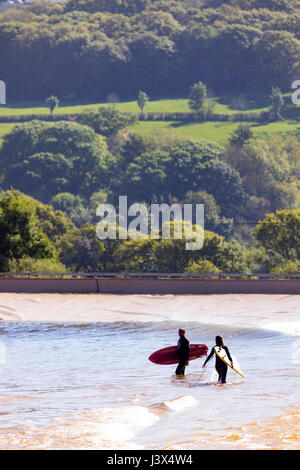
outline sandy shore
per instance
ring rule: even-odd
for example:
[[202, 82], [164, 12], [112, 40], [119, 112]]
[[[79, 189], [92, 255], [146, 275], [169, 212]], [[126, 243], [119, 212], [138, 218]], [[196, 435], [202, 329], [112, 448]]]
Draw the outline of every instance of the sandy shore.
[[0, 321], [57, 322], [97, 322], [136, 321], [140, 322], [172, 320], [179, 321], [196, 321], [216, 323], [222, 318], [224, 323], [224, 313], [230, 312], [230, 321], [245, 326], [255, 326], [264, 322], [299, 322], [300, 296], [293, 295], [239, 294], [199, 295], [140, 295], [90, 294], [34, 294], [0, 293]]

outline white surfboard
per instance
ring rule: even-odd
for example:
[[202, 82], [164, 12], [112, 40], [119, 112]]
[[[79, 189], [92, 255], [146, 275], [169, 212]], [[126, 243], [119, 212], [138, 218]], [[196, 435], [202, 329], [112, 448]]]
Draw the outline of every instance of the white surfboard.
[[228, 357], [224, 348], [220, 346], [215, 346], [214, 349], [215, 352], [218, 357], [226, 364], [232, 369], [236, 372], [242, 377], [245, 377], [243, 373], [239, 367], [233, 361], [233, 366], [231, 366], [231, 363]]

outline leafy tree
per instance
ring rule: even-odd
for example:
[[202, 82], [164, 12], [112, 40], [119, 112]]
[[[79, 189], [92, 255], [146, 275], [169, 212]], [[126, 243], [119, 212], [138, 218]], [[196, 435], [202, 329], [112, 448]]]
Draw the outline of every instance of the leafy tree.
[[54, 245], [58, 252], [60, 249], [61, 241], [63, 237], [74, 229], [74, 225], [70, 219], [63, 212], [59, 210], [55, 210], [49, 205], [44, 204], [30, 197], [32, 203], [35, 207], [35, 214], [38, 220], [39, 227], [40, 227]]
[[[19, 187], [22, 191], [30, 192], [35, 197], [39, 198], [44, 201], [48, 201], [54, 193], [61, 192], [70, 187], [70, 182], [67, 180], [72, 170], [72, 162], [63, 155], [61, 154], [54, 154], [44, 152], [46, 153], [38, 153], [28, 156], [23, 165], [22, 172], [22, 183]], [[10, 175], [11, 179], [14, 175]]]
[[284, 104], [284, 100], [281, 92], [279, 88], [277, 87], [272, 87], [271, 100], [271, 115], [275, 117], [276, 120], [281, 119], [282, 119], [282, 116], [280, 115], [280, 111], [282, 107]]
[[[225, 4], [233, 5], [237, 6], [243, 10], [249, 10], [254, 9], [265, 8], [272, 11], [289, 11], [291, 7], [291, 3], [287, 0], [231, 0], [227, 0]], [[209, 0], [209, 5], [214, 5], [214, 6], [222, 4], [224, 0]]]
[[132, 239], [126, 240], [122, 243], [119, 246], [114, 252], [112, 257], [114, 265], [117, 267], [117, 271], [122, 272], [148, 272], [152, 270], [151, 267], [153, 267], [152, 254], [152, 243], [150, 239], [144, 239], [140, 238], [138, 239]]
[[152, 138], [135, 133], [129, 135], [127, 139], [125, 140], [120, 153], [120, 160], [119, 158], [118, 163], [123, 170], [127, 168], [129, 164], [133, 163], [136, 158], [141, 156], [142, 154], [154, 152], [157, 148], [156, 142]]
[[52, 95], [46, 99], [46, 105], [49, 107], [50, 113], [52, 116], [54, 111], [59, 105], [59, 99], [55, 96]]
[[248, 199], [248, 195], [238, 172], [233, 168], [224, 162], [222, 161], [213, 161], [210, 167], [204, 171], [202, 176], [204, 181], [203, 188], [209, 193], [213, 195], [217, 203], [221, 208], [224, 216], [229, 218], [244, 214], [245, 210], [245, 206]]
[[98, 239], [96, 233], [96, 227], [90, 224], [86, 224], [78, 229], [74, 230], [64, 237], [60, 254], [60, 260], [72, 270], [78, 272], [82, 271], [87, 272], [98, 272], [103, 270], [103, 266], [101, 258], [105, 250], [104, 242]]
[[71, 212], [75, 210], [82, 209], [83, 208], [83, 204], [82, 200], [80, 196], [69, 193], [60, 193], [56, 195], [51, 199], [50, 203], [53, 207], [54, 209], [59, 210], [64, 212], [69, 216], [73, 213]]
[[170, 88], [176, 80], [176, 74], [177, 62], [175, 41], [167, 36], [159, 36], [153, 32], [143, 32], [133, 35], [128, 45], [130, 52], [129, 73], [127, 77], [126, 86], [127, 95], [129, 94], [135, 96], [140, 88], [147, 89], [148, 93], [152, 93], [155, 95], [166, 93], [170, 93]]
[[144, 109], [147, 104], [149, 100], [149, 98], [147, 94], [145, 92], [141, 91], [139, 93], [137, 102], [142, 114], [144, 113]]
[[0, 244], [1, 248], [0, 255], [0, 268], [2, 271], [8, 269], [9, 265], [9, 260], [15, 259], [17, 261], [24, 257], [28, 257], [36, 259], [42, 259], [46, 258], [55, 260], [57, 255], [56, 248], [44, 231], [40, 227], [39, 219], [37, 216], [35, 202], [17, 191], [8, 191], [0, 193]]
[[238, 173], [231, 167], [222, 161], [223, 157], [223, 150], [219, 145], [202, 142], [195, 143], [191, 142], [185, 142], [173, 148], [170, 152], [170, 157], [167, 161], [166, 174], [167, 172], [167, 178], [164, 186], [169, 193], [175, 195], [179, 200], [183, 200], [184, 196], [187, 191], [193, 191], [204, 190], [215, 197], [216, 202], [221, 208], [222, 214], [226, 217], [231, 217], [243, 211], [247, 197]]
[[165, 194], [168, 189], [165, 185], [167, 175], [166, 172], [166, 163], [169, 159], [169, 154], [162, 152], [157, 151], [150, 153], [144, 153], [141, 155], [136, 157], [133, 162], [129, 164], [125, 174], [125, 179], [123, 185], [123, 191], [125, 191], [132, 202], [143, 201], [151, 204], [153, 201], [159, 201], [162, 195]]
[[253, 195], [251, 196], [250, 196], [247, 202], [246, 207], [247, 220], [251, 221], [251, 222], [260, 220], [264, 217], [266, 213], [270, 212], [271, 204], [269, 200], [264, 197], [260, 197]]
[[153, 241], [153, 260], [158, 270], [162, 272], [187, 272], [189, 266], [207, 261], [213, 265], [218, 270], [222, 272], [232, 273], [241, 272], [249, 272], [252, 262], [250, 254], [246, 249], [236, 242], [226, 242], [224, 238], [211, 232], [205, 231], [204, 236], [204, 244], [202, 249], [193, 251], [186, 251], [185, 246], [185, 240], [162, 239]]
[[[101, 204], [113, 201], [113, 196], [111, 192], [107, 192], [103, 190], [99, 190], [94, 192], [89, 199], [88, 206], [84, 208], [78, 208], [73, 210], [70, 215], [71, 218], [77, 226], [81, 226], [85, 223], [90, 223], [94, 224], [98, 222], [96, 213], [97, 211], [97, 207]], [[86, 213], [86, 219], [83, 218]], [[82, 217], [83, 222], [80, 221]]]
[[12, 100], [41, 99], [54, 93], [64, 98], [73, 97], [80, 99], [106, 99], [112, 92], [125, 99], [136, 97], [139, 90], [144, 89], [153, 96], [184, 94], [191, 84], [201, 81], [211, 88], [218, 89], [222, 79], [222, 90], [240, 92], [247, 91], [251, 88], [265, 92], [273, 86], [288, 90], [299, 65], [299, 33], [297, 27], [300, 15], [296, 3], [285, 0], [226, 0], [225, 9], [223, 0], [212, 0], [208, 2], [165, 0], [69, 0], [60, 5], [49, 5], [44, 2], [37, 2], [19, 11], [11, 9], [1, 15], [0, 30], [0, 68], [3, 80], [10, 84], [10, 96]]
[[286, 262], [285, 262], [281, 265], [272, 268], [270, 272], [276, 274], [300, 274], [300, 259], [296, 259], [298, 260], [290, 260]]
[[[167, 201], [170, 195], [180, 201], [185, 202], [185, 196], [188, 191], [196, 192], [202, 190], [212, 195], [221, 209], [222, 215], [229, 218], [243, 212], [247, 197], [238, 173], [222, 160], [222, 150], [220, 146], [203, 142], [191, 142], [187, 141], [176, 144], [169, 152], [161, 152], [157, 150], [150, 153], [145, 153], [138, 156], [128, 166], [126, 171], [122, 189], [133, 201], [143, 201], [149, 203]], [[220, 223], [224, 224], [223, 229], [230, 227], [230, 221], [214, 219], [214, 224]]]
[[97, 11], [115, 13], [113, 14], [120, 13], [130, 15], [143, 11], [149, 2], [149, 0], [88, 0], [90, 1], [82, 0], [69, 0], [66, 4], [66, 10], [85, 10], [93, 13]]
[[73, 122], [57, 122], [53, 123], [32, 121], [33, 122], [16, 125], [10, 133], [5, 136], [0, 153], [2, 168], [5, 176], [3, 184], [5, 188], [13, 186], [46, 202], [50, 201], [53, 196], [60, 192], [68, 192], [87, 197], [102, 185], [104, 186], [107, 177], [116, 160], [107, 151], [105, 143], [90, 127]]
[[229, 140], [230, 144], [242, 146], [245, 142], [246, 141], [253, 137], [253, 133], [251, 129], [251, 126], [247, 123], [240, 123], [237, 128], [232, 134]]
[[228, 237], [232, 231], [233, 225], [233, 219], [226, 218], [221, 216], [221, 208], [217, 204], [213, 195], [208, 193], [203, 190], [198, 191], [188, 191], [185, 196], [183, 203], [188, 204], [204, 204], [204, 222], [206, 230], [212, 231], [218, 234], [223, 236]]
[[165, 11], [162, 10], [163, 5], [162, 2], [159, 6], [159, 2], [155, 2], [156, 4], [157, 12], [149, 8], [145, 11], [135, 16], [131, 21], [134, 26], [134, 28], [140, 30], [141, 32], [146, 30], [154, 33], [158, 36], [166, 36], [172, 39], [176, 39], [176, 37], [182, 33], [184, 29], [178, 20], [177, 14], [173, 16], [170, 10], [171, 4], [169, 0], [165, 6]]
[[207, 269], [207, 272], [225, 272], [229, 273], [244, 272], [249, 272], [253, 262], [252, 257], [250, 252], [236, 242], [226, 242], [224, 238], [211, 232], [204, 232], [204, 244], [202, 249], [193, 251], [187, 251], [185, 246], [186, 240], [184, 236], [181, 240], [172, 238], [168, 239], [162, 238], [154, 240], [150, 240], [150, 238], [123, 241], [112, 253], [113, 266], [115, 271], [125, 270], [132, 271], [181, 272], [200, 272]]
[[212, 232], [205, 231], [205, 233], [203, 249], [199, 251], [199, 256], [202, 259], [206, 259], [212, 262], [222, 273], [238, 273], [249, 272], [251, 268], [253, 260], [252, 261], [251, 253], [246, 248], [235, 241], [226, 242], [224, 238]]
[[265, 219], [258, 223], [255, 229], [255, 236], [260, 245], [263, 247], [270, 258], [276, 260], [276, 265], [281, 258], [281, 261], [296, 260], [300, 258], [300, 210], [284, 210], [280, 211], [276, 211], [276, 213], [268, 214]]
[[168, 192], [174, 195], [180, 200], [182, 200], [187, 191], [197, 191], [201, 189], [213, 194], [205, 187], [204, 170], [211, 167], [213, 161], [216, 161], [222, 158], [223, 150], [219, 145], [202, 141], [196, 142], [188, 141], [184, 141], [170, 149], [169, 154], [166, 171], [168, 176], [167, 187], [168, 185]]
[[197, 262], [190, 262], [185, 268], [185, 272], [190, 273], [219, 273], [220, 271], [213, 263], [208, 260], [204, 260], [198, 259]]
[[250, 196], [255, 196], [252, 200], [252, 209], [259, 203], [260, 209], [264, 206], [269, 210], [274, 211], [278, 209], [296, 208], [299, 195], [299, 186], [298, 181], [299, 177], [300, 149], [299, 141], [293, 137], [283, 138], [279, 136], [269, 136], [266, 140], [256, 139], [250, 139], [246, 141], [242, 147], [237, 148], [231, 147], [227, 149], [227, 157], [229, 164], [235, 168], [239, 173], [241, 177], [243, 186]]
[[153, 240], [153, 259], [158, 272], [184, 272], [186, 266], [191, 259], [192, 255], [191, 256], [192, 251], [186, 251], [185, 246], [186, 241], [183, 239], [162, 239], [158, 240]]
[[96, 211], [97, 206], [102, 203], [106, 203], [108, 200], [108, 195], [105, 191], [101, 190], [94, 192], [91, 196], [89, 200], [89, 208], [95, 211]]
[[202, 110], [206, 100], [207, 94], [207, 90], [206, 85], [201, 82], [200, 82], [193, 84], [190, 90], [189, 97], [188, 96], [189, 101], [188, 103], [191, 110], [198, 112]]
[[136, 117], [133, 115], [129, 115], [121, 112], [111, 105], [99, 107], [96, 111], [87, 109], [83, 111], [77, 118], [77, 122], [81, 124], [89, 126], [95, 130], [98, 133], [107, 137], [118, 132], [120, 130], [126, 127], [132, 125], [136, 121]]
[[49, 239], [52, 245], [56, 248], [57, 252], [59, 252], [61, 240], [66, 234], [75, 229], [74, 225], [68, 217], [64, 213], [59, 210], [55, 210], [49, 205], [44, 204], [37, 200], [18, 191], [9, 191], [0, 193], [0, 200], [8, 200], [12, 203], [17, 204], [29, 211], [41, 230]]
[[66, 266], [56, 260], [52, 259], [37, 259], [26, 256], [25, 257], [18, 259], [20, 260], [12, 259], [8, 261], [8, 272], [27, 272], [48, 273], [52, 273], [67, 272]]
[[259, 40], [255, 44], [256, 66], [258, 75], [256, 81], [258, 89], [266, 90], [272, 87], [278, 87], [284, 90], [287, 90], [287, 83], [292, 83], [294, 75], [299, 63], [300, 46], [300, 42], [294, 34], [290, 32], [281, 30], [275, 31], [271, 31], [267, 29], [260, 36]]

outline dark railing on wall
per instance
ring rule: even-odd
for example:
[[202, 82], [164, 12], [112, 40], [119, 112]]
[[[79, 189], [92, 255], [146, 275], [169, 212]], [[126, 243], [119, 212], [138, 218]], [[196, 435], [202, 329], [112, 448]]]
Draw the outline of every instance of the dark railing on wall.
[[230, 274], [232, 273], [150, 273], [125, 273], [127, 272], [113, 273], [102, 272], [94, 273], [72, 272], [60, 272], [56, 273], [48, 272], [0, 272], [0, 279], [4, 278], [8, 279], [13, 278], [25, 278], [29, 279], [44, 278], [69, 279], [103, 279], [107, 278], [126, 279], [204, 279], [243, 279], [248, 280], [285, 279], [300, 279], [300, 274], [291, 274], [287, 273], [281, 274], [274, 274], [270, 273], [260, 274], [238, 273]]

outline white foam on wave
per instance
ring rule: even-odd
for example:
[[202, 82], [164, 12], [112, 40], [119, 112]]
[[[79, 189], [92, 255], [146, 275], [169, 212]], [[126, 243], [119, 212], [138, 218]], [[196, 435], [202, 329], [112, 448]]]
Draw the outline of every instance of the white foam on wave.
[[139, 449], [143, 449], [143, 447], [134, 442], [137, 433], [150, 426], [156, 423], [160, 418], [143, 407], [137, 406], [129, 407], [124, 407], [93, 409], [70, 414], [63, 417], [54, 419], [53, 425], [45, 426], [18, 426], [10, 428], [6, 433], [1, 435], [0, 440], [0, 445], [2, 449], [11, 449], [28, 450], [32, 449], [41, 450], [45, 449], [72, 450], [83, 449], [87, 450], [124, 449], [132, 450]]
[[153, 425], [159, 420], [159, 417], [149, 411], [146, 407], [134, 406], [133, 407], [103, 408], [80, 412], [75, 420], [71, 419], [72, 423], [71, 427], [69, 422], [65, 423], [65, 419], [61, 420], [55, 420], [59, 423], [55, 431], [57, 435], [63, 435], [67, 426], [68, 430], [70, 441], [79, 440], [81, 448], [114, 449], [139, 449], [143, 448], [133, 441], [136, 434], [144, 429]]
[[265, 330], [277, 332], [293, 336], [300, 336], [300, 319], [295, 319], [297, 320], [281, 321], [283, 320], [277, 321], [267, 321], [261, 324], [260, 327]]
[[165, 405], [170, 409], [176, 411], [182, 411], [186, 409], [190, 408], [196, 405], [199, 402], [192, 396], [181, 396], [183, 397], [178, 397], [172, 400], [166, 401], [165, 400]]

